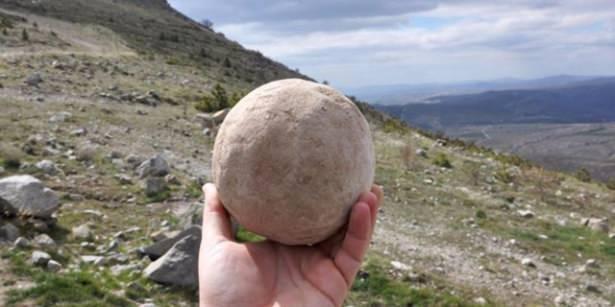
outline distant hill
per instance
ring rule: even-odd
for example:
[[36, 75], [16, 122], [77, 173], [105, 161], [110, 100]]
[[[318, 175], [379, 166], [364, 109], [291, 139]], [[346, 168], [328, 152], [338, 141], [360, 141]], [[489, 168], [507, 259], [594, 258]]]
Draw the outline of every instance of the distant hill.
[[442, 130], [453, 127], [472, 125], [482, 125], [528, 123], [598, 123], [615, 121], [615, 77], [608, 77], [581, 81], [564, 86], [537, 89], [492, 91], [476, 94], [449, 96], [439, 96], [426, 99], [430, 103], [422, 104], [409, 104], [401, 106], [387, 106], [379, 105], [377, 108], [419, 127], [435, 130]]
[[260, 52], [246, 49], [236, 42], [229, 40], [222, 34], [205, 27], [176, 11], [164, 0], [78, 0], [44, 1], [1, 0], [2, 8], [17, 11], [45, 16], [75, 23], [92, 24], [109, 28], [122, 37], [130, 47], [145, 55], [166, 55], [171, 62], [198, 67], [210, 71], [222, 83], [232, 83], [241, 88], [250, 89], [272, 80], [295, 77], [309, 79], [309, 78], [281, 64], [263, 56]]
[[433, 102], [428, 99], [435, 96], [473, 94], [489, 91], [498, 90], [525, 89], [534, 89], [565, 86], [582, 81], [595, 79], [598, 77], [592, 76], [559, 75], [536, 79], [520, 79], [510, 78], [486, 81], [476, 81], [456, 83], [437, 83], [415, 84], [403, 84], [359, 87], [355, 88], [348, 88], [347, 91], [350, 94], [374, 104], [391, 105], [401, 105], [411, 103], [426, 103]]

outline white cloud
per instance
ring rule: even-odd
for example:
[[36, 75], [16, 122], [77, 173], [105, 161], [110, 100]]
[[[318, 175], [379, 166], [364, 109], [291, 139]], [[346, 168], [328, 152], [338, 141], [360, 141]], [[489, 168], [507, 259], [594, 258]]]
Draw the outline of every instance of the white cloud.
[[[266, 8], [253, 5], [239, 7], [241, 0], [227, 0], [218, 11], [231, 10], [235, 5], [237, 18], [227, 18], [215, 28], [241, 43], [320, 79], [328, 79], [338, 84], [349, 85], [461, 80], [507, 77], [533, 77], [558, 73], [581, 74], [615, 74], [615, 11], [611, 0], [584, 0], [538, 1], [522, 0], [502, 2], [474, 0], [454, 1], [323, 1], [273, 1]], [[419, 22], [428, 22], [429, 26], [418, 26]], [[211, 7], [210, 1], [205, 1], [204, 7]], [[192, 1], [181, 1], [186, 5]]]

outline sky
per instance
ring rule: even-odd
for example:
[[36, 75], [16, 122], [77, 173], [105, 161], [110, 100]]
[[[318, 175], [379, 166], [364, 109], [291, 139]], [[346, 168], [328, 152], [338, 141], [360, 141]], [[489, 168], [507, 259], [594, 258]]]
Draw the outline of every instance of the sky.
[[374, 85], [442, 83], [509, 78], [534, 78], [563, 74], [586, 75], [615, 75], [615, 0], [514, 0], [504, 1], [482, 0], [397, 0], [267, 0], [169, 0], [172, 6], [195, 20], [210, 19], [214, 24], [214, 29], [250, 49], [259, 50], [265, 55], [320, 81], [326, 80], [335, 86], [350, 88]]

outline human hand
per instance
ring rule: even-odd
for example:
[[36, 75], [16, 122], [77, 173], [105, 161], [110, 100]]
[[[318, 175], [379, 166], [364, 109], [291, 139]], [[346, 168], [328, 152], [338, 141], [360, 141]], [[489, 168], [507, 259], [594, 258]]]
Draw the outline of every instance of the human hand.
[[216, 187], [212, 184], [206, 184], [203, 188], [205, 195], [205, 204], [203, 214], [203, 232], [199, 255], [199, 284], [200, 306], [341, 306], [352, 284], [359, 269], [364, 255], [368, 249], [376, 220], [376, 216], [383, 199], [383, 191], [379, 186], [373, 186], [370, 192], [364, 193], [353, 207], [347, 225], [337, 234], [323, 242], [313, 246], [288, 246], [270, 241], [242, 244], [235, 241], [233, 237], [229, 215], [218, 198]]

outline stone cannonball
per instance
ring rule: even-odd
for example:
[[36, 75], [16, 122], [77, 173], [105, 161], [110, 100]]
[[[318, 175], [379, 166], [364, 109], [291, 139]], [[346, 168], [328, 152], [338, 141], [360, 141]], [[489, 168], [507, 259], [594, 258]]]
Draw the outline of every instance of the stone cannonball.
[[223, 205], [238, 222], [248, 230], [274, 241], [289, 245], [311, 245], [325, 240], [346, 224], [351, 209], [363, 192], [369, 191], [373, 182], [375, 169], [375, 155], [369, 125], [359, 109], [342, 94], [328, 86], [298, 79], [287, 79], [266, 84], [249, 93], [230, 112], [221, 126], [215, 141], [212, 164], [213, 177]]

